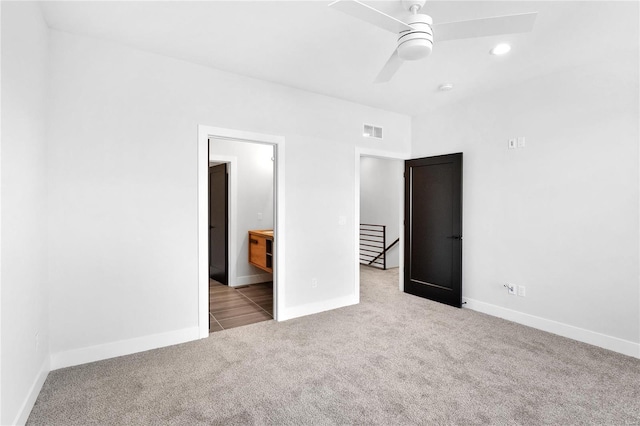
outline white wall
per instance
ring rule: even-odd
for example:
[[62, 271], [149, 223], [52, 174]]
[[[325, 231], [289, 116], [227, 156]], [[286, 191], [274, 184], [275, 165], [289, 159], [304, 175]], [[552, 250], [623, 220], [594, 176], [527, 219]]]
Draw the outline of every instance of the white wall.
[[[45, 146], [45, 106], [48, 45], [48, 30], [44, 22], [38, 5], [34, 3], [2, 2], [2, 82], [2, 137], [0, 169], [0, 194], [2, 205], [0, 232], [1, 255], [0, 260], [1, 307], [0, 360], [0, 424], [24, 423], [49, 369], [48, 361], [49, 329], [47, 321], [47, 298], [45, 245], [46, 233], [44, 217], [46, 213]], [[36, 332], [38, 336], [38, 344], [36, 348]]]
[[229, 253], [229, 262], [235, 262], [236, 279], [233, 281], [238, 285], [242, 285], [271, 280], [271, 275], [248, 263], [248, 230], [273, 229], [274, 207], [274, 177], [273, 145], [241, 142], [217, 139], [210, 139], [210, 155], [220, 155], [236, 157], [237, 177], [237, 204], [235, 217], [229, 217], [230, 227], [235, 221], [236, 233], [235, 253]]
[[[413, 156], [417, 157], [463, 151], [463, 233], [463, 296], [471, 307], [640, 357], [639, 254], [639, 169], [638, 48], [634, 50], [610, 55], [600, 51], [593, 63], [534, 79], [522, 85], [486, 94], [415, 118], [413, 125]], [[526, 286], [526, 297], [509, 296], [503, 285], [507, 282]], [[526, 136], [526, 148], [507, 149], [508, 138]], [[630, 15], [629, 37], [638, 38], [637, 9], [635, 5], [635, 15]]]
[[[405, 152], [410, 150], [410, 117], [246, 78], [89, 38], [52, 31], [52, 57], [50, 123], [48, 158], [50, 251], [52, 364], [57, 367], [126, 352], [135, 346], [137, 350], [197, 337], [198, 314], [197, 247], [197, 128], [199, 124], [278, 135], [286, 139], [286, 269], [285, 308], [293, 316], [352, 303], [356, 300], [354, 244], [355, 226], [355, 146]], [[389, 140], [372, 142], [361, 137], [362, 122], [385, 126]], [[339, 215], [348, 218], [344, 226], [338, 224]], [[319, 279], [317, 288], [311, 287], [311, 277]]]
[[[362, 156], [360, 170], [360, 223], [386, 225], [386, 245], [389, 246], [399, 235], [400, 216], [402, 213], [400, 205], [402, 197], [404, 165], [403, 161]], [[387, 268], [399, 267], [399, 243], [387, 252]]]

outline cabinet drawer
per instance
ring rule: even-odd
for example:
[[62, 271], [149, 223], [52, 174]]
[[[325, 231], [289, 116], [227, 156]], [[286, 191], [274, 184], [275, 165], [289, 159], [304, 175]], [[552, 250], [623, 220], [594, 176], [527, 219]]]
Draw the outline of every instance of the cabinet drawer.
[[273, 260], [272, 256], [273, 252], [273, 240], [272, 231], [267, 231], [263, 230], [261, 231], [249, 231], [249, 240], [248, 249], [249, 247], [248, 259], [250, 264], [262, 269], [267, 272], [272, 273], [273, 271]]
[[249, 239], [249, 262], [262, 267], [266, 267], [266, 238], [250, 234]]

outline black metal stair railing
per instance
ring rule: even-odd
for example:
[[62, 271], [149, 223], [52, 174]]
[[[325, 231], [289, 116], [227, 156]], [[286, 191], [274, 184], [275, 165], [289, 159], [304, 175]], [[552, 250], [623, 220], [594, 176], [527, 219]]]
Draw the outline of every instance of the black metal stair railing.
[[360, 263], [386, 270], [386, 254], [389, 249], [399, 242], [399, 238], [395, 240], [392, 244], [386, 246], [386, 225], [360, 224], [360, 244], [359, 255]]

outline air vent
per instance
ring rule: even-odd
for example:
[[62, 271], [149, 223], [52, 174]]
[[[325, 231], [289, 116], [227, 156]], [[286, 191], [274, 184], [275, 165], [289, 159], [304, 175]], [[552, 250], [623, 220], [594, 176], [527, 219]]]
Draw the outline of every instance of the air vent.
[[363, 137], [365, 137], [381, 139], [383, 138], [382, 133], [382, 129], [381, 127], [377, 127], [372, 125], [364, 124], [363, 127]]

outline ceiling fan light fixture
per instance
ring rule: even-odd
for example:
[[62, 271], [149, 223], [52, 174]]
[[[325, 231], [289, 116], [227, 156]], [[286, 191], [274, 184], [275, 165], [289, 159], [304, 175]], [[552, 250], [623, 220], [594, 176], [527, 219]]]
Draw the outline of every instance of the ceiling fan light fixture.
[[505, 43], [500, 43], [490, 50], [490, 54], [492, 55], [499, 56], [503, 55], [507, 53], [511, 50], [511, 46], [509, 44]]
[[429, 56], [432, 51], [432, 44], [429, 40], [421, 39], [414, 39], [406, 42], [398, 46], [398, 56], [405, 60], [418, 60]]
[[[532, 31], [538, 12], [521, 13], [448, 22], [434, 24], [433, 19], [428, 15], [419, 13], [427, 0], [397, 0], [409, 11], [409, 15], [405, 15], [399, 19], [369, 5], [360, 0], [335, 0], [328, 6], [382, 29], [398, 35], [396, 47], [374, 80], [375, 83], [387, 83], [399, 69], [405, 60], [416, 60], [425, 58], [430, 55], [433, 49], [434, 33], [438, 44], [442, 41], [511, 34], [526, 33]], [[510, 48], [507, 44], [506, 48], [497, 46], [489, 53], [496, 55], [507, 53]]]
[[430, 16], [422, 14], [413, 14], [407, 23], [413, 29], [400, 32], [398, 38], [397, 53], [400, 58], [404, 60], [418, 60], [429, 56], [433, 48], [433, 32], [431, 27], [433, 22]]

